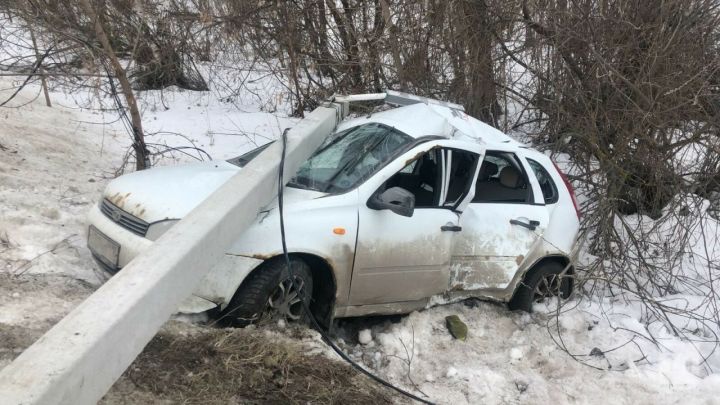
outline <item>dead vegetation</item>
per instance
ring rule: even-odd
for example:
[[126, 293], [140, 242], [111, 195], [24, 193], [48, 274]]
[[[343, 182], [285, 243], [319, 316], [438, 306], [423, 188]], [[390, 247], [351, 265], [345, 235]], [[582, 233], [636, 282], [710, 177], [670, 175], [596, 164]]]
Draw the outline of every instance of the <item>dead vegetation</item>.
[[343, 363], [329, 359], [321, 354], [308, 354], [306, 349], [298, 343], [260, 330], [250, 329], [221, 329], [194, 328], [188, 333], [188, 325], [171, 322], [155, 337], [101, 402], [105, 404], [132, 403], [142, 399], [135, 397], [127, 403], [125, 395], [130, 394], [158, 402], [193, 404], [278, 403], [297, 404], [380, 404], [397, 402], [394, 398]]

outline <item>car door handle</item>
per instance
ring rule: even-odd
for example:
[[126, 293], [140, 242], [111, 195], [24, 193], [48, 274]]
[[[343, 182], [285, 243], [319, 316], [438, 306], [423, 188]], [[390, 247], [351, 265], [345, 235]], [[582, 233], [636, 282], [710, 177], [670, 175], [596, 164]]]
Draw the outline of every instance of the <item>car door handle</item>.
[[530, 220], [529, 223], [524, 222], [520, 220], [514, 219], [510, 219], [510, 224], [524, 227], [532, 231], [536, 230], [536, 229], [540, 224], [540, 222], [535, 220]]
[[462, 227], [457, 225], [443, 225], [445, 226], [441, 226], [441, 231], [445, 231], [458, 232], [462, 230]]

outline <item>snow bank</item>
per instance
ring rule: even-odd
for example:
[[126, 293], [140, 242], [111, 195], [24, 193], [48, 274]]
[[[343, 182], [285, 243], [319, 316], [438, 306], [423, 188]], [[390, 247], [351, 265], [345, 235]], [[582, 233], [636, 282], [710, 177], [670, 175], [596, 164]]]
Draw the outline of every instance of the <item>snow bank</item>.
[[[554, 316], [545, 313], [527, 314], [510, 313], [504, 306], [481, 302], [474, 309], [460, 303], [438, 307], [404, 317], [397, 324], [389, 321], [371, 327], [375, 345], [351, 344], [346, 347], [353, 357], [378, 374], [415, 393], [423, 393], [431, 400], [446, 404], [567, 403], [595, 404], [608, 403], [691, 403], [710, 399], [720, 387], [720, 375], [707, 373], [702, 365], [702, 360], [692, 344], [667, 335], [657, 336], [663, 343], [662, 349], [621, 330], [641, 327], [632, 313], [615, 312], [611, 323], [595, 313], [601, 310], [598, 304], [578, 304], [576, 308], [561, 315], [558, 322]], [[445, 328], [445, 317], [456, 313], [469, 327], [467, 342], [454, 340]], [[570, 354], [560, 348], [566, 346]]]

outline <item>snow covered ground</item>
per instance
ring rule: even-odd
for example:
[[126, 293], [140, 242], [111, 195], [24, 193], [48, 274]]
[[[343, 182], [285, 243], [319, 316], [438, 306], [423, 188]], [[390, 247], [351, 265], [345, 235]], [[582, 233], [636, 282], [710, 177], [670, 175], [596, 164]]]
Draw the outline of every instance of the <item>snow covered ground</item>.
[[[597, 404], [720, 403], [715, 394], [720, 391], [720, 361], [715, 353], [705, 363], [700, 353], [710, 353], [705, 344], [681, 341], [658, 325], [649, 331], [643, 323], [645, 314], [632, 304], [610, 299], [602, 301], [577, 301], [556, 318], [552, 301], [532, 315], [511, 313], [503, 306], [485, 302], [457, 303], [399, 317], [350, 320], [342, 323], [339, 342], [353, 357], [383, 377], [433, 401], [450, 404], [559, 403]], [[129, 143], [129, 137], [115, 117], [76, 108], [76, 100], [54, 91], [55, 107], [49, 109], [33, 99], [38, 88], [30, 86], [12, 103], [22, 108], [0, 108], [0, 368], [94, 290], [104, 279], [85, 248], [85, 214], [118, 168]], [[145, 128], [156, 145], [201, 147], [214, 158], [229, 158], [273, 138], [294, 121], [278, 113], [262, 112], [260, 107], [275, 111], [244, 96], [230, 101], [213, 93], [169, 91], [142, 94]], [[298, 339], [310, 352], [335, 357], [320, 341], [317, 333], [279, 326], [269, 327], [268, 336], [280, 334]], [[445, 326], [445, 316], [456, 314], [470, 327], [466, 342], [452, 339]], [[159, 164], [170, 164], [195, 159], [181, 152], [171, 150]], [[654, 336], [658, 346], [632, 331]], [[7, 82], [0, 82], [0, 88], [10, 87]], [[9, 91], [0, 91], [3, 100]]]
[[[28, 345], [103, 282], [104, 276], [96, 270], [85, 244], [85, 215], [92, 203], [96, 201], [107, 180], [113, 176], [113, 167], [119, 163], [120, 151], [125, 142], [113, 129], [88, 123], [101, 120], [99, 115], [84, 113], [60, 107], [48, 108], [38, 102], [32, 102], [21, 108], [3, 108], [0, 115], [0, 343], [4, 349], [0, 354], [0, 366], [4, 365], [19, 349]], [[13, 101], [19, 105], [33, 100], [33, 92], [24, 91]], [[0, 97], [7, 98], [9, 91], [1, 91]], [[8, 88], [9, 82], [1, 82], [0, 88]]]
[[[720, 387], [720, 376], [716, 374], [706, 375], [700, 357], [690, 345], [665, 336], [666, 352], [653, 349], [630, 334], [615, 328], [592, 313], [598, 309], [583, 305], [562, 316], [558, 326], [554, 317], [543, 313], [527, 314], [510, 314], [505, 307], [488, 303], [479, 303], [473, 308], [460, 304], [438, 307], [404, 317], [399, 323], [386, 322], [369, 328], [373, 338], [369, 343], [349, 345], [348, 351], [380, 374], [408, 389], [424, 393], [434, 401], [453, 404], [558, 403], [598, 404], [717, 403], [715, 395]], [[469, 327], [468, 339], [463, 343], [451, 337], [445, 327], [445, 317], [456, 313]], [[616, 327], [626, 324], [638, 324], [636, 319], [618, 316]], [[575, 359], [559, 347], [557, 337], [560, 331], [562, 342], [574, 355]], [[643, 356], [639, 345], [649, 359], [636, 363]]]

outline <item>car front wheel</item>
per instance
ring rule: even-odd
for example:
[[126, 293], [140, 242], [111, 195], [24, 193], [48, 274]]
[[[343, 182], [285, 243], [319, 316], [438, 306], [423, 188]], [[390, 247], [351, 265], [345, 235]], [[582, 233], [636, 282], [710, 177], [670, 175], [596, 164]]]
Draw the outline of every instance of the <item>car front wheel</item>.
[[532, 305], [537, 302], [541, 302], [547, 298], [556, 296], [560, 298], [565, 299], [569, 297], [572, 290], [572, 277], [564, 271], [566, 267], [556, 262], [550, 262], [531, 270], [524, 278], [523, 282], [518, 287], [513, 297], [508, 304], [510, 310], [520, 310], [528, 312], [532, 312]]
[[308, 319], [304, 309], [303, 300], [309, 306], [313, 288], [311, 272], [308, 265], [302, 260], [291, 257], [292, 279], [289, 272], [284, 258], [279, 257], [270, 260], [254, 271], [247, 277], [235, 294], [222, 314], [221, 319], [234, 326], [242, 327], [264, 320], [284, 319], [290, 321], [299, 321], [303, 322]]

